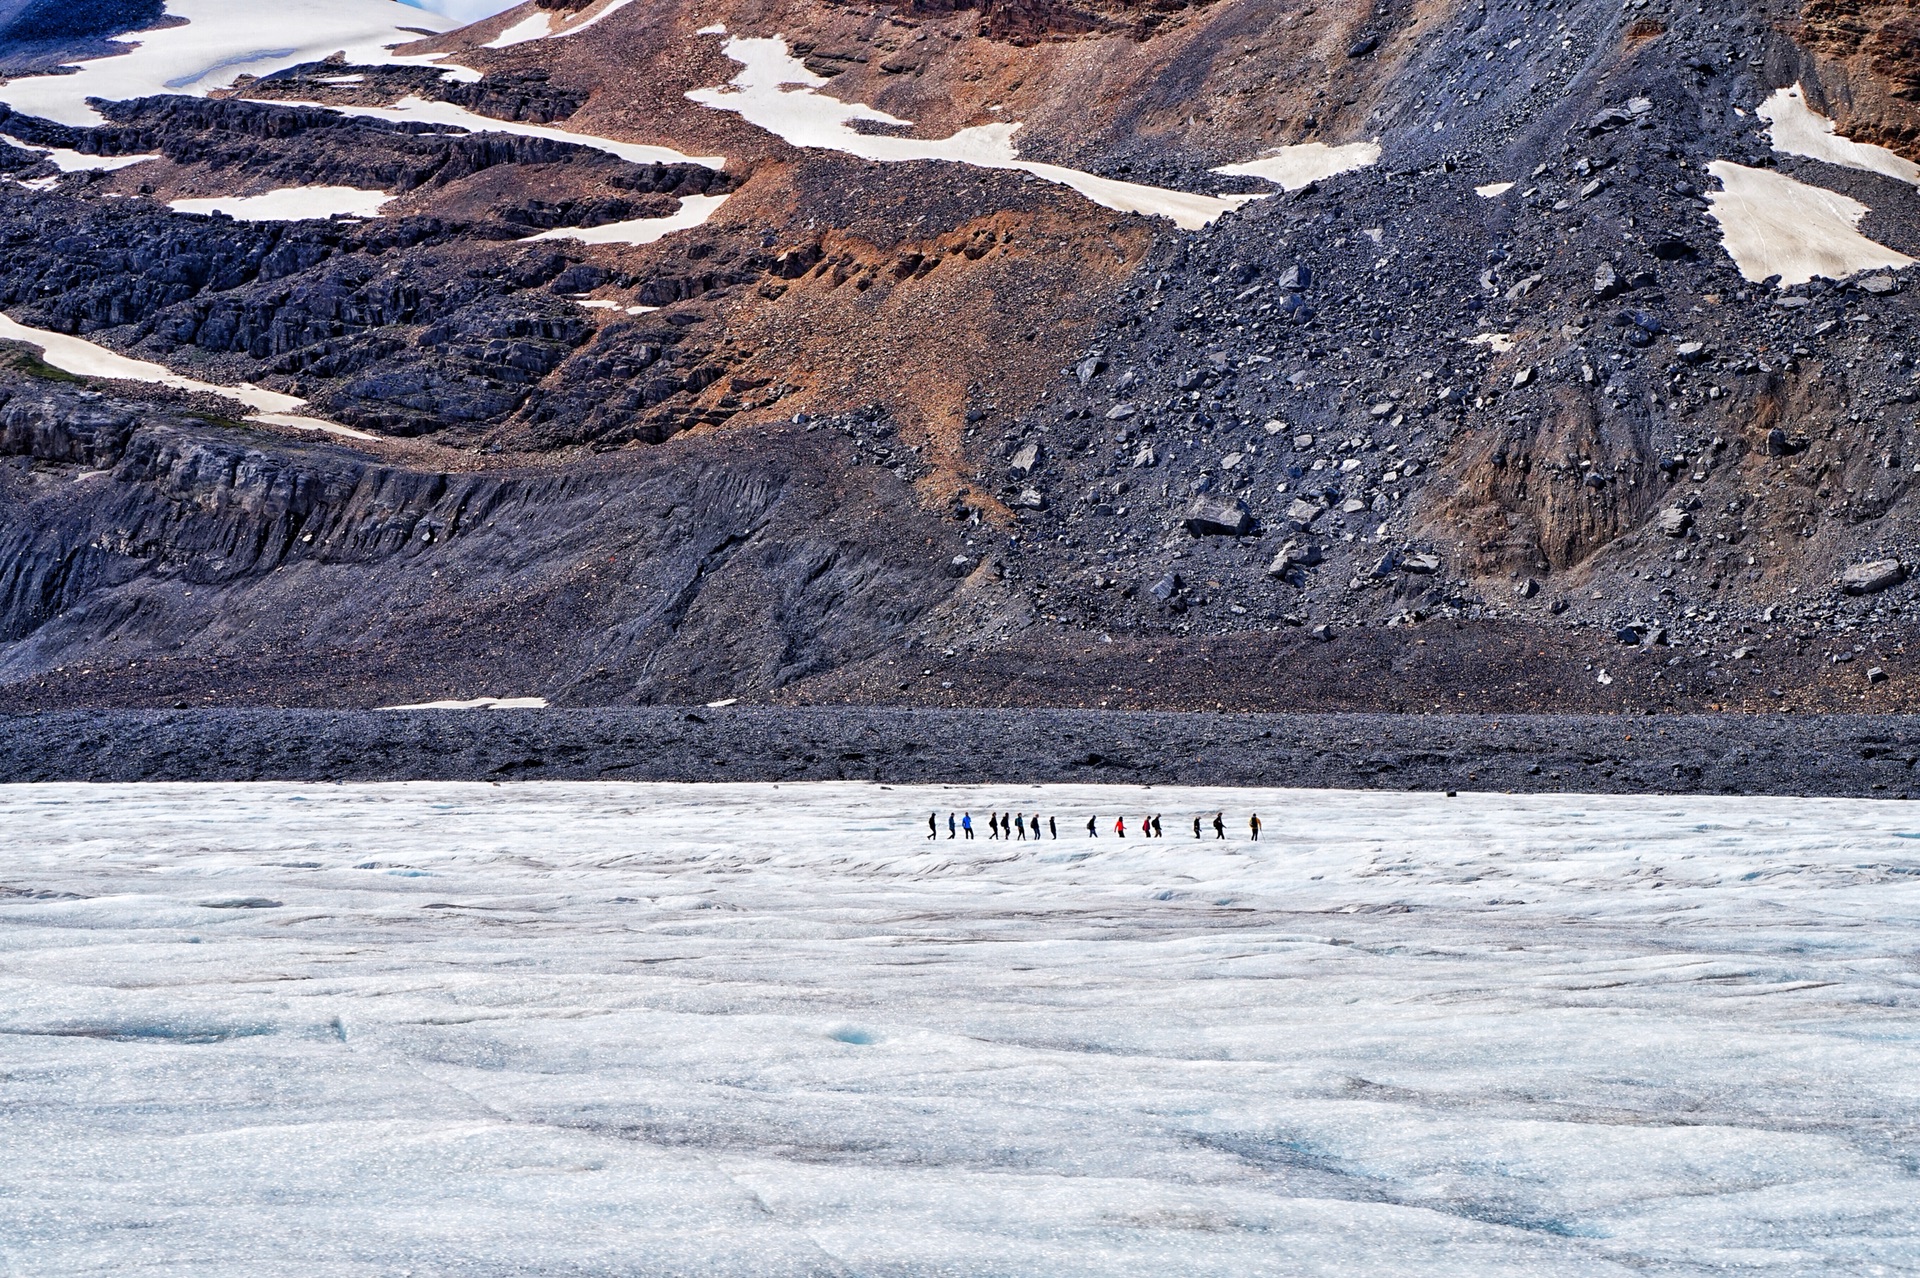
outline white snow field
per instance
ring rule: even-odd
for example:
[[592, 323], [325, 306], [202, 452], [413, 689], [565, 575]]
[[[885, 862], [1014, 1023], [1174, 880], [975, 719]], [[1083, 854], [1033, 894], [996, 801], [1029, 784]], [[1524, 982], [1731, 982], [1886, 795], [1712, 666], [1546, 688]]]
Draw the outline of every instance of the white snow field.
[[1769, 136], [1774, 151], [1889, 176], [1920, 187], [1920, 166], [1882, 146], [1859, 143], [1839, 134], [1833, 122], [1813, 111], [1806, 102], [1803, 84], [1777, 90], [1755, 113], [1769, 124]]
[[537, 10], [507, 28], [493, 40], [482, 47], [498, 49], [538, 40], [571, 36], [589, 29], [631, 4], [634, 0], [602, 0], [597, 4], [589, 4], [586, 8], [568, 11]]
[[22, 342], [40, 348], [45, 364], [75, 375], [159, 384], [178, 389], [216, 394], [240, 402], [253, 410], [248, 419], [361, 439], [375, 439], [375, 435], [297, 412], [308, 403], [304, 399], [244, 383], [229, 385], [209, 383], [177, 374], [159, 363], [134, 359], [78, 337], [21, 324], [0, 313], [0, 339]]
[[1706, 167], [1722, 189], [1706, 193], [1711, 215], [1722, 227], [1723, 246], [1747, 280], [1758, 282], [1778, 274], [1782, 288], [1803, 284], [1817, 276], [1839, 280], [1876, 269], [1903, 269], [1916, 260], [1866, 237], [1855, 228], [1870, 210], [1852, 198], [1803, 183], [1779, 173], [1717, 160]]
[[1258, 177], [1289, 191], [1296, 191], [1316, 182], [1377, 163], [1383, 151], [1378, 143], [1370, 141], [1332, 147], [1316, 142], [1280, 147], [1253, 161], [1220, 167], [1212, 171], [1225, 175]]
[[[798, 147], [839, 151], [869, 160], [890, 163], [921, 160], [963, 164], [981, 168], [1022, 171], [1041, 180], [1067, 186], [1101, 207], [1169, 219], [1182, 229], [1198, 230], [1261, 195], [1208, 196], [1111, 179], [1060, 166], [1020, 159], [1012, 137], [1022, 125], [1014, 121], [963, 128], [948, 138], [934, 140], [864, 132], [852, 127], [856, 121], [906, 129], [913, 124], [863, 103], [850, 103], [817, 91], [829, 81], [806, 68], [781, 37], [729, 37], [721, 50], [743, 69], [724, 85], [687, 92], [687, 99], [717, 110], [728, 111]], [[704, 28], [700, 34], [725, 35], [724, 26]]]
[[676, 231], [697, 227], [706, 223], [727, 200], [727, 196], [690, 195], [682, 197], [675, 212], [664, 217], [632, 220], [604, 224], [589, 228], [557, 228], [525, 238], [533, 241], [568, 239], [590, 244], [642, 245], [654, 242]]
[[201, 197], [175, 199], [168, 206], [178, 212], [206, 214], [218, 212], [241, 221], [292, 221], [330, 218], [338, 214], [366, 218], [378, 217], [383, 207], [395, 198], [384, 191], [341, 186], [279, 188], [251, 196]]
[[442, 31], [458, 25], [448, 18], [390, 0], [275, 0], [264, 8], [231, 0], [166, 0], [167, 15], [185, 19], [185, 24], [130, 34], [116, 42], [127, 45], [127, 53], [77, 62], [76, 74], [19, 77], [0, 86], [0, 99], [20, 112], [87, 127], [102, 121], [86, 100], [91, 97], [116, 100], [168, 93], [200, 94], [226, 86], [242, 73], [261, 75], [344, 51], [351, 62], [432, 65], [440, 55], [405, 57], [392, 54], [389, 47], [423, 38], [406, 27]]
[[[0, 1270], [17, 1274], [904, 1275], [1864, 1275], [1920, 1272], [1920, 966], [1920, 815], [1904, 804], [1790, 799], [1515, 797], [1160, 789], [434, 783], [397, 785], [40, 785], [0, 792]], [[1058, 842], [948, 841], [943, 816], [953, 807], [1041, 812], [1060, 819]], [[1165, 841], [1114, 840], [1111, 819], [1164, 813]], [[1190, 814], [1220, 807], [1234, 839], [1193, 841]], [[1249, 809], [1268, 823], [1259, 845], [1241, 838]]]

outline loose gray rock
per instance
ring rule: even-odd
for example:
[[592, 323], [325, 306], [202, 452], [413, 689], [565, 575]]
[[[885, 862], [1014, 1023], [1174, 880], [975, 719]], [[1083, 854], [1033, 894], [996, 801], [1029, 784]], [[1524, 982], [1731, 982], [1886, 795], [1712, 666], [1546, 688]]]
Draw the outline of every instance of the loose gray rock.
[[1692, 524], [1692, 515], [1681, 507], [1666, 507], [1656, 516], [1655, 525], [1657, 531], [1666, 536], [1676, 538], [1685, 536]]
[[1322, 563], [1323, 555], [1319, 546], [1309, 541], [1298, 539], [1290, 539], [1281, 546], [1268, 567], [1267, 574], [1272, 577], [1281, 577], [1294, 567], [1309, 567]]
[[1254, 518], [1245, 502], [1234, 498], [1215, 498], [1204, 496], [1194, 499], [1183, 521], [1186, 528], [1196, 536], [1240, 536], [1251, 530]]
[[1301, 498], [1295, 498], [1288, 506], [1286, 517], [1304, 529], [1311, 526], [1323, 512], [1324, 507]]
[[1442, 565], [1442, 561], [1439, 556], [1430, 552], [1419, 552], [1405, 557], [1400, 564], [1405, 572], [1422, 575], [1430, 575], [1438, 572]]
[[1009, 462], [1009, 469], [1015, 473], [1024, 476], [1030, 474], [1038, 466], [1041, 455], [1040, 445], [1036, 442], [1029, 442], [1015, 452]]
[[1906, 577], [1906, 570], [1898, 559], [1884, 559], [1850, 566], [1842, 573], [1841, 584], [1844, 593], [1858, 595], [1877, 593], [1902, 583]]

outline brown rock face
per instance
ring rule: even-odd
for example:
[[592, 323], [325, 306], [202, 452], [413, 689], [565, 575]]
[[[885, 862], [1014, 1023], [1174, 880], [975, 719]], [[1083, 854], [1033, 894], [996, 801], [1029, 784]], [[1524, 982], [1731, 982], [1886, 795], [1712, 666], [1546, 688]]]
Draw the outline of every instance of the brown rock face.
[[1125, 33], [1144, 39], [1181, 12], [1204, 8], [1214, 0], [1081, 0], [1080, 4], [1059, 0], [910, 0], [902, 7], [912, 14], [933, 15], [970, 11], [979, 13], [981, 36], [1018, 44], [1083, 35]]
[[1821, 78], [1831, 97], [1840, 98], [1834, 108], [1855, 136], [1907, 150], [1920, 140], [1920, 15], [1907, 3], [1875, 3], [1871, 0], [1809, 0], [1802, 13], [1802, 39], [1806, 46], [1827, 63]]

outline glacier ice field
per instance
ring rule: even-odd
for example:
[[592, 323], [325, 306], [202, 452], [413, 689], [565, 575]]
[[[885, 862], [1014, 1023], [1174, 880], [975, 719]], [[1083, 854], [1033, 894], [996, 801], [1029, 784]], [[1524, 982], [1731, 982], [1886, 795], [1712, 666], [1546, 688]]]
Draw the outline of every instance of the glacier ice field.
[[[1920, 1274], [1920, 807], [1854, 800], [1400, 794], [1167, 788], [419, 783], [0, 786], [0, 1273], [15, 1275], [1739, 1275]], [[1055, 817], [1058, 840], [989, 841], [988, 810]], [[1219, 810], [1230, 837], [1193, 840], [1191, 818]], [[945, 837], [953, 809], [974, 814], [975, 840]], [[1152, 812], [1168, 836], [1137, 837]]]

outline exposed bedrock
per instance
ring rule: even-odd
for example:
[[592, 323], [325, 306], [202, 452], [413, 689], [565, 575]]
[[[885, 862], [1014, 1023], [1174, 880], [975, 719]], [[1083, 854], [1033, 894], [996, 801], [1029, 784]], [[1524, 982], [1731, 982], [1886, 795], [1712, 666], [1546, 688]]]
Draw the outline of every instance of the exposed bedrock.
[[800, 436], [750, 458], [688, 444], [667, 464], [629, 458], [623, 465], [445, 473], [391, 465], [328, 446], [248, 433], [191, 415], [54, 390], [10, 388], [0, 409], [0, 644], [0, 672], [13, 675], [83, 653], [122, 672], [183, 660], [257, 682], [273, 678], [275, 664], [324, 663], [343, 692], [359, 685], [404, 697], [418, 688], [534, 686], [561, 698], [617, 701], [722, 696], [745, 684], [767, 689], [871, 655], [954, 587], [934, 566], [953, 555], [953, 538], [914, 511], [899, 483], [868, 480], [849, 492], [836, 446]]

